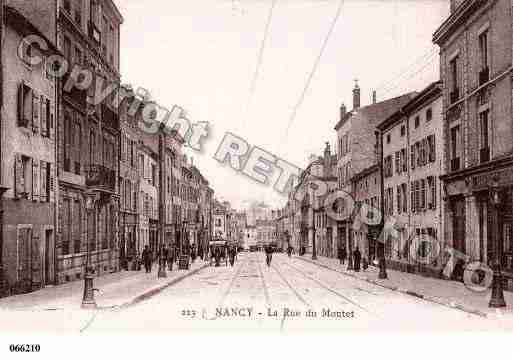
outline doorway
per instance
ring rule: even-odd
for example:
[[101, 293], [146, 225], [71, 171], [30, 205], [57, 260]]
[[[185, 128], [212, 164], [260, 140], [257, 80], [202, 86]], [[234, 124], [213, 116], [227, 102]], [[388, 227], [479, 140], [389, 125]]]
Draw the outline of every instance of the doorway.
[[44, 247], [45, 248], [44, 255], [44, 277], [43, 282], [45, 286], [53, 283], [52, 277], [53, 257], [52, 242], [53, 244], [53, 230], [45, 230]]

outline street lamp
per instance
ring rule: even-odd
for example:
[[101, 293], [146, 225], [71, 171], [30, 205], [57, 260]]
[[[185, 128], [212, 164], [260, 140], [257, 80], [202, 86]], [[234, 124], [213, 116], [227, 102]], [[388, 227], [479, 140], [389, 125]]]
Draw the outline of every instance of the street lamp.
[[[91, 263], [91, 249], [90, 247], [91, 243], [91, 239], [90, 237], [92, 234], [88, 232], [88, 235], [86, 249], [86, 265], [84, 279], [84, 285], [83, 298], [81, 306], [84, 309], [96, 309], [97, 307], [94, 296], [94, 281], [93, 269]], [[88, 220], [93, 221], [93, 216], [96, 216], [96, 204], [98, 200], [96, 194], [87, 194], [86, 201], [86, 208], [89, 214]], [[88, 228], [96, 228], [95, 223], [91, 223], [93, 224]]]
[[493, 264], [493, 271], [492, 292], [489, 304], [489, 307], [496, 308], [506, 307], [503, 290], [501, 269], [502, 247], [500, 237], [501, 234], [499, 230], [499, 208], [501, 204], [500, 194], [498, 185], [498, 181], [495, 176], [492, 180], [492, 185], [490, 189], [490, 200], [492, 204], [493, 212], [493, 224], [494, 242], [495, 246]]

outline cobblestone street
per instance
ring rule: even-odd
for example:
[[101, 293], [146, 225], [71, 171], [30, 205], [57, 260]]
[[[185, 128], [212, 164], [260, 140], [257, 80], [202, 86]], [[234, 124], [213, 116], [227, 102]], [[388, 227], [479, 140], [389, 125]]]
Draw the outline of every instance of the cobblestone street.
[[[234, 267], [207, 267], [144, 301], [124, 308], [105, 309], [93, 312], [67, 309], [53, 311], [21, 312], [3, 311], [2, 329], [86, 332], [90, 333], [110, 331], [121, 332], [127, 331], [222, 330], [306, 331], [317, 330], [464, 330], [513, 329], [513, 322], [507, 317], [485, 318], [411, 296], [344, 275], [294, 257], [290, 258], [284, 255], [275, 255], [271, 267], [266, 266], [264, 253], [241, 253]], [[32, 324], [27, 325], [24, 318]]]

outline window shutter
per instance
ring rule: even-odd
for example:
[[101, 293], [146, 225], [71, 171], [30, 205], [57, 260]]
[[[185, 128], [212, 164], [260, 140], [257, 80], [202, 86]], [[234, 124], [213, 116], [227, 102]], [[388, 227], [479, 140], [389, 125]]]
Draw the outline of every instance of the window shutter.
[[49, 112], [49, 117], [47, 120], [48, 122], [49, 134], [48, 134], [51, 140], [54, 140], [55, 134], [55, 114], [54, 103], [48, 99], [50, 111]]
[[411, 145], [410, 152], [410, 156], [411, 168], [412, 170], [415, 169], [415, 146], [413, 145]]
[[436, 209], [437, 207], [437, 178], [435, 177], [433, 177], [433, 185], [432, 200], [433, 206], [432, 204], [433, 209]]
[[24, 82], [23, 82], [19, 85], [18, 92], [18, 126], [23, 126], [24, 120], [24, 108], [25, 110], [24, 101]]
[[47, 99], [43, 96], [42, 95], [40, 99], [41, 103], [41, 115], [40, 113], [41, 121], [41, 135], [45, 137], [48, 136], [47, 129]]
[[46, 162], [42, 161], [41, 160], [39, 169], [40, 175], [40, 201], [43, 202], [47, 202], [48, 200], [47, 175], [47, 166]]
[[32, 111], [33, 109], [32, 118], [32, 128], [33, 132], [37, 134], [39, 132], [40, 120], [40, 111], [41, 107], [40, 98], [36, 91], [33, 91], [33, 106]]
[[16, 154], [15, 157], [14, 171], [15, 185], [15, 196], [16, 198], [20, 198], [25, 190], [24, 176], [23, 169], [23, 165], [22, 158], [21, 154]]
[[432, 139], [432, 162], [436, 162], [436, 135], [433, 134], [431, 137]]
[[47, 164], [48, 177], [49, 197], [49, 201], [53, 203], [55, 200], [55, 182], [54, 165], [50, 163]]
[[40, 175], [39, 170], [39, 161], [32, 159], [32, 200], [35, 201], [39, 201], [39, 179]]

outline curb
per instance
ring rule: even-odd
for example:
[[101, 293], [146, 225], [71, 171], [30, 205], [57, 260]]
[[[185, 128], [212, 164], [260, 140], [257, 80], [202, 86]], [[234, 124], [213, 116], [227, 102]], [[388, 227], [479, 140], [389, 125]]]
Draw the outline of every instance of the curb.
[[429, 296], [408, 289], [402, 288], [392, 285], [388, 285], [381, 283], [376, 280], [367, 278], [363, 278], [351, 273], [346, 272], [335, 269], [327, 265], [320, 263], [315, 262], [309, 259], [304, 258], [295, 256], [297, 258], [304, 261], [335, 272], [360, 280], [365, 281], [374, 285], [411, 296], [429, 302], [444, 306], [452, 309], [456, 309], [467, 313], [479, 316], [485, 318], [489, 318], [487, 313], [474, 308], [468, 307], [462, 304], [453, 302], [448, 302], [439, 297]]
[[210, 264], [206, 263], [195, 269], [187, 272], [182, 275], [175, 278], [170, 281], [163, 284], [157, 287], [155, 287], [143, 293], [138, 295], [134, 298], [116, 307], [120, 309], [124, 309], [137, 304], [150, 298], [158, 294], [164, 290], [195, 274], [209, 266]]

